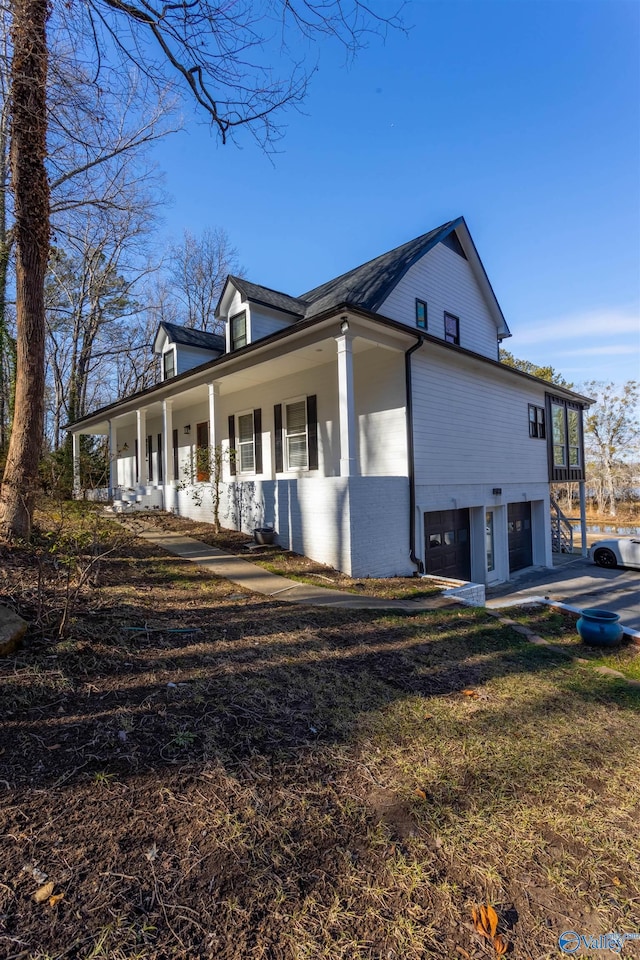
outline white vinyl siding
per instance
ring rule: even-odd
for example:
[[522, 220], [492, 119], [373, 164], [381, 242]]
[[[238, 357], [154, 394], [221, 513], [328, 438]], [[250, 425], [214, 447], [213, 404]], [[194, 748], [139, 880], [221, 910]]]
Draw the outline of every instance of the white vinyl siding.
[[416, 476], [418, 483], [452, 485], [486, 484], [491, 488], [510, 482], [523, 484], [518, 491], [518, 500], [526, 491], [528, 482], [548, 482], [547, 448], [545, 443], [530, 443], [528, 423], [528, 404], [544, 406], [544, 387], [529, 386], [514, 374], [483, 364], [463, 355], [457, 355], [455, 366], [452, 362], [453, 354], [444, 347], [425, 345], [412, 356], [414, 407]]
[[442, 244], [438, 244], [415, 264], [406, 273], [377, 311], [383, 315], [404, 323], [416, 329], [416, 298], [428, 301], [428, 333], [444, 339], [444, 315], [446, 311], [460, 319], [460, 346], [497, 360], [497, 328], [486, 301], [474, 274], [470, 262]]
[[251, 342], [261, 339], [281, 330], [291, 325], [297, 319], [292, 316], [271, 311], [261, 306], [251, 305], [250, 316], [251, 314]]
[[186, 345], [177, 344], [175, 348], [177, 361], [176, 366], [176, 375], [181, 374], [185, 372], [220, 356], [223, 351], [214, 351]]

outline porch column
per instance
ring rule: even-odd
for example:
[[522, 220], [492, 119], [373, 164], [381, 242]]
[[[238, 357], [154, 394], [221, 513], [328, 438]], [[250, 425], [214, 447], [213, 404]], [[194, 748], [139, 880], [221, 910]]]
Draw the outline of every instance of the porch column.
[[356, 452], [355, 405], [353, 381], [353, 368], [352, 337], [348, 332], [348, 321], [344, 320], [343, 325], [343, 335], [336, 338], [338, 354], [338, 390], [340, 425], [340, 476], [353, 476], [358, 475], [357, 453]]
[[579, 483], [580, 515], [581, 537], [581, 556], [586, 557], [588, 552], [587, 537], [586, 508], [586, 481], [582, 480]]
[[174, 475], [173, 450], [173, 432], [172, 399], [165, 399], [162, 403], [163, 437], [163, 447], [162, 451], [163, 461], [163, 504], [166, 511], [172, 511], [176, 504], [176, 495]]
[[81, 488], [80, 461], [80, 434], [74, 432], [72, 435], [72, 447], [73, 469], [73, 487], [74, 493], [80, 494]]
[[162, 403], [163, 433], [163, 475], [165, 487], [174, 483], [173, 444], [173, 432], [172, 399], [165, 399]]
[[109, 446], [109, 489], [108, 493], [109, 499], [113, 499], [115, 493], [115, 489], [118, 485], [118, 460], [117, 437], [116, 424], [115, 419], [109, 419], [108, 424], [109, 432], [108, 436]]
[[218, 445], [218, 436], [216, 430], [216, 407], [219, 397], [219, 383], [210, 383], [208, 386], [209, 410], [209, 440], [210, 454], [214, 454], [215, 449]]
[[142, 486], [147, 486], [148, 482], [148, 471], [146, 455], [146, 408], [137, 410], [137, 432], [138, 454], [138, 484]]

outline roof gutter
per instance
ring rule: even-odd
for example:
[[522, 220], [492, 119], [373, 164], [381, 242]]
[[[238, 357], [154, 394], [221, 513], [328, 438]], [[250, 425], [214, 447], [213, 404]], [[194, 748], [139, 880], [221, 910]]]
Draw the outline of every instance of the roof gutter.
[[411, 360], [412, 354], [424, 344], [423, 336], [419, 335], [417, 341], [405, 353], [406, 414], [407, 430], [407, 449], [409, 488], [409, 528], [410, 560], [416, 567], [419, 574], [424, 574], [424, 565], [421, 559], [417, 557], [415, 552], [416, 542], [415, 519], [416, 495], [414, 453], [413, 408], [412, 377]]

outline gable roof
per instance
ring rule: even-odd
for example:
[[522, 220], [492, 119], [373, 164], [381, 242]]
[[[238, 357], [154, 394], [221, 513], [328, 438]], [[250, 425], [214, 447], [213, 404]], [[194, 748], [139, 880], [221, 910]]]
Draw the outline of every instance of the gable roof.
[[306, 301], [283, 293], [264, 286], [249, 282], [244, 279], [229, 274], [227, 282], [231, 282], [246, 300], [276, 309], [282, 312], [289, 313], [298, 318], [304, 317], [309, 305]]
[[154, 341], [154, 351], [157, 351], [157, 343], [159, 332], [164, 331], [169, 342], [222, 353], [225, 349], [225, 336], [162, 321], [159, 325]]
[[342, 304], [348, 304], [374, 313], [378, 311], [394, 288], [417, 261], [439, 243], [459, 230], [455, 237], [465, 258], [469, 261], [484, 292], [495, 320], [500, 339], [511, 336], [510, 332], [463, 217], [458, 217], [420, 236], [296, 297], [232, 276], [228, 277], [216, 309], [216, 316], [219, 316], [223, 299], [230, 285], [240, 292], [245, 300], [263, 305], [291, 315], [298, 321], [309, 319]]
[[309, 317], [343, 302], [351, 303], [376, 313], [393, 289], [406, 273], [420, 258], [464, 221], [460, 218], [450, 221], [419, 237], [375, 258], [360, 266], [303, 294], [301, 298], [310, 304], [305, 316]]

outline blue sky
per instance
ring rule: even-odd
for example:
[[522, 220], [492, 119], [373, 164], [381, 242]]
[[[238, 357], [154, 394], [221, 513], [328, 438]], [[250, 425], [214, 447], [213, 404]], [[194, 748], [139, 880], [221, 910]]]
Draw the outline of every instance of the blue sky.
[[588, 0], [418, 0], [406, 6], [407, 35], [392, 32], [384, 43], [374, 39], [347, 68], [342, 51], [328, 44], [299, 52], [319, 65], [302, 111], [290, 111], [282, 118], [288, 129], [272, 161], [244, 134], [237, 145], [219, 146], [204, 124], [188, 117], [186, 131], [164, 142], [155, 153], [174, 203], [166, 213], [163, 233], [178, 238], [184, 228], [197, 234], [208, 226], [223, 226], [237, 248], [249, 279], [296, 295], [454, 217], [464, 214], [513, 335], [504, 345], [518, 357], [553, 366], [575, 384], [591, 378], [618, 381], [640, 377], [640, 2]]

